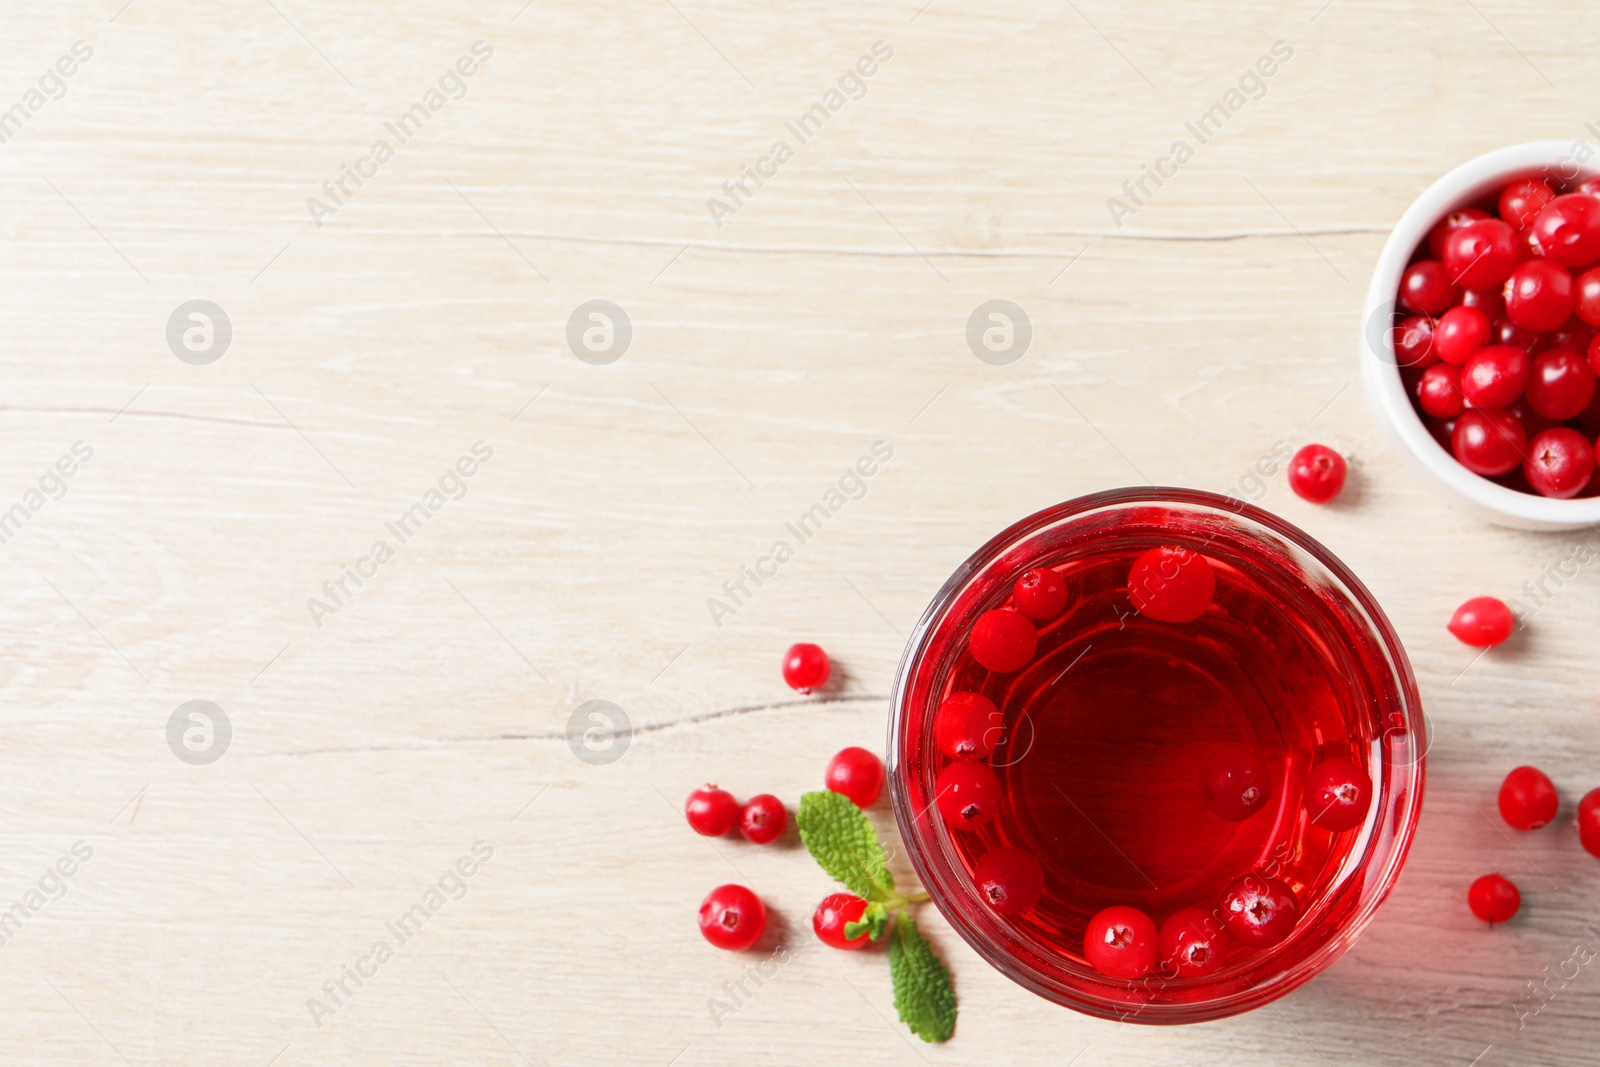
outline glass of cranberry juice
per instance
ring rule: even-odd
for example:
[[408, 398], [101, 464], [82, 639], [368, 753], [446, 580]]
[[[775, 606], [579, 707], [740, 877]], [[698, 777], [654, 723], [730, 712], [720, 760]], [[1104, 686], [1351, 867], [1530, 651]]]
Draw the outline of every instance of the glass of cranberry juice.
[[[1239, 501], [1193, 490], [1154, 488], [1098, 493], [1040, 512], [1003, 531], [964, 563], [935, 597], [909, 641], [896, 681], [888, 747], [891, 795], [899, 828], [924, 885], [958, 933], [1004, 974], [1046, 998], [1093, 1015], [1149, 1023], [1192, 1022], [1236, 1014], [1281, 996], [1332, 964], [1372, 918], [1397, 876], [1418, 819], [1423, 781], [1424, 721], [1410, 665], [1392, 627], [1368, 591], [1327, 549], [1283, 520]], [[1031, 619], [1036, 646], [1019, 668], [992, 670], [973, 657], [973, 624], [987, 612], [1039, 606], [1017, 599], [1018, 577], [1044, 567], [1063, 579], [1067, 601], [1053, 617]], [[1129, 579], [1137, 562], [1153, 550], [1203, 556], [1215, 586], [1196, 618], [1168, 622]], [[1180, 910], [1205, 920], [1198, 966], [1182, 967], [1157, 944], [1154, 962], [1140, 973], [1086, 956], [1086, 933], [1127, 954], [1118, 938], [1160, 941], [1154, 932]], [[974, 694], [994, 704], [980, 754], [949, 755], [934, 734], [940, 707], [954, 694]], [[1019, 913], [999, 905], [983, 857], [1005, 847], [1035, 858], [1044, 883], [1036, 901]], [[1314, 779], [1327, 768], [1352, 765], [1371, 782], [1365, 800], [1343, 820], [1324, 813]], [[1293, 895], [1268, 944], [1237, 910], [1264, 907], [1233, 892], [1241, 881]], [[1240, 795], [1207, 798], [1207, 781], [1237, 784], [1240, 760], [1262, 777]], [[1108, 908], [1137, 908], [1152, 925], [1119, 928], [1096, 919]]]

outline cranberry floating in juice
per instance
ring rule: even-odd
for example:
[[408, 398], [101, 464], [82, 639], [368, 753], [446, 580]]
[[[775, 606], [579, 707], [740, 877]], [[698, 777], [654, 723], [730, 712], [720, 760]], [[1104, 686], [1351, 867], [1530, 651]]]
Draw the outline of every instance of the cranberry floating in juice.
[[[1119, 490], [1070, 502], [1023, 520], [984, 546], [947, 582], [911, 637], [897, 680], [889, 746], [889, 787], [900, 829], [925, 888], [961, 936], [1004, 973], [1043, 996], [1092, 1014], [1144, 1022], [1196, 1021], [1241, 1012], [1281, 995], [1329, 965], [1368, 922], [1397, 876], [1418, 815], [1422, 777], [1422, 714], [1405, 652], [1370, 594], [1328, 551], [1284, 521], [1237, 501], [1189, 490]], [[1435, 303], [1423, 278], [1418, 299]]]

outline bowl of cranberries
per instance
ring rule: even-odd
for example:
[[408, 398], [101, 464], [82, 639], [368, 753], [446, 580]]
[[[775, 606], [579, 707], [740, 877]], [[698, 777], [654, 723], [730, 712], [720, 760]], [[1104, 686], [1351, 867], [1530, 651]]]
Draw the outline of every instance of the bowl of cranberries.
[[1496, 523], [1527, 529], [1566, 529], [1600, 522], [1600, 475], [1596, 475], [1600, 412], [1596, 373], [1600, 366], [1600, 169], [1579, 167], [1566, 143], [1546, 142], [1508, 147], [1471, 160], [1442, 177], [1411, 205], [1393, 230], [1379, 258], [1366, 302], [1362, 379], [1400, 457], [1446, 499]]

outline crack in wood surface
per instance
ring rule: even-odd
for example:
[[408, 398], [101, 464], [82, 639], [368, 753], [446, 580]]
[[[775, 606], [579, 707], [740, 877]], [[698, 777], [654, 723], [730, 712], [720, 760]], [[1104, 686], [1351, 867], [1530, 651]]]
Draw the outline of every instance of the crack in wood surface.
[[[842, 694], [834, 696], [802, 698], [737, 706], [700, 714], [636, 726], [613, 733], [614, 737], [631, 737], [743, 715], [801, 707], [818, 708], [836, 704], [864, 703], [890, 700], [889, 694]], [[282, 755], [293, 757], [351, 753], [402, 751], [418, 751], [452, 745], [488, 744], [506, 741], [521, 742], [568, 741], [567, 732], [545, 732], [541, 733], [506, 733], [445, 737], [432, 740], [384, 745], [362, 745], [290, 751]]]

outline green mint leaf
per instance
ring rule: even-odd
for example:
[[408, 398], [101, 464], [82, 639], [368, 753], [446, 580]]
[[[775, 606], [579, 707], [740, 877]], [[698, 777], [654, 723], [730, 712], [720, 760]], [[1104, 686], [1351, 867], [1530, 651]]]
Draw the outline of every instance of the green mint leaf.
[[803, 794], [796, 819], [803, 843], [826, 872], [853, 892], [870, 901], [886, 900], [894, 895], [894, 879], [886, 867], [885, 854], [874, 827], [853, 801], [841, 794], [827, 790]]
[[914, 920], [908, 912], [898, 914], [891, 933], [889, 952], [895, 1006], [901, 1020], [925, 1042], [944, 1042], [952, 1036], [957, 1014], [956, 1002], [947, 967], [933, 952], [930, 944], [920, 933]]
[[854, 941], [865, 935], [875, 942], [882, 938], [888, 926], [889, 910], [884, 904], [875, 902], [868, 905], [859, 921], [845, 923], [844, 931], [846, 939]]

